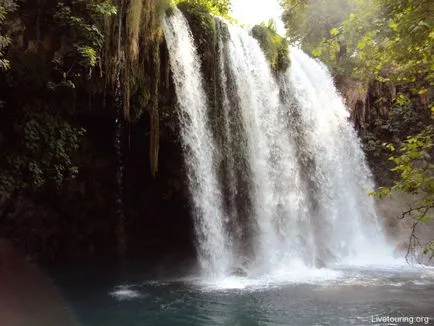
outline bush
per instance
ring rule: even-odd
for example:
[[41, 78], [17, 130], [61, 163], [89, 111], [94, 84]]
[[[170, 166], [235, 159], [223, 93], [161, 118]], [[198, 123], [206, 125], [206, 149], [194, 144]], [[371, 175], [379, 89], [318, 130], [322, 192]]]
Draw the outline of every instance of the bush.
[[254, 26], [252, 30], [252, 36], [258, 40], [261, 47], [270, 63], [272, 70], [276, 72], [281, 71], [285, 71], [288, 67], [290, 63], [289, 54], [289, 45], [286, 39], [277, 34], [274, 24], [271, 20], [267, 25], [263, 23], [259, 25]]

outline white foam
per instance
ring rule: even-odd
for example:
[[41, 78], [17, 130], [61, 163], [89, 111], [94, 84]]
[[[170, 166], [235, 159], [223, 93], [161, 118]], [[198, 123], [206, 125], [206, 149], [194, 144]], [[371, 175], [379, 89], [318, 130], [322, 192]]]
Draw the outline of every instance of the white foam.
[[123, 285], [119, 286], [116, 286], [114, 290], [108, 294], [110, 294], [110, 295], [118, 300], [122, 301], [123, 300], [131, 300], [136, 299], [142, 297], [142, 296], [139, 291], [132, 289], [132, 285]]
[[191, 281], [205, 291], [223, 291], [232, 290], [255, 291], [291, 285], [298, 285], [305, 284], [327, 286], [341, 285], [344, 286], [368, 286], [366, 287], [387, 286], [400, 287], [410, 284], [422, 286], [425, 285], [434, 284], [434, 268], [425, 266], [415, 265], [409, 265], [403, 261], [397, 259], [391, 262], [386, 260], [383, 264], [369, 262], [369, 264], [362, 264], [363, 260], [355, 260], [359, 264], [347, 265], [336, 265], [331, 268], [310, 268], [301, 264], [293, 264], [291, 268], [276, 270], [272, 273], [260, 276], [251, 275], [247, 277], [230, 276], [213, 279], [196, 279]]
[[319, 269], [313, 268], [309, 268], [305, 266], [298, 266], [297, 268], [276, 270], [272, 273], [260, 276], [243, 277], [233, 276], [224, 277], [216, 279], [202, 280], [197, 283], [205, 290], [260, 290], [292, 284], [319, 284], [335, 282], [343, 277], [344, 275], [342, 271], [323, 268]]

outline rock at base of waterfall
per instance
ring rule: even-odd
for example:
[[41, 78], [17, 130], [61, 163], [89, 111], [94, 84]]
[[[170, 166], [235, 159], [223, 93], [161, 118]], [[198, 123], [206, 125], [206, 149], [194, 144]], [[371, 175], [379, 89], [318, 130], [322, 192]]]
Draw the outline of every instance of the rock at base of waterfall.
[[248, 275], [247, 271], [243, 268], [241, 267], [237, 267], [239, 268], [234, 269], [231, 273], [230, 275], [232, 276], [243, 277], [247, 277]]

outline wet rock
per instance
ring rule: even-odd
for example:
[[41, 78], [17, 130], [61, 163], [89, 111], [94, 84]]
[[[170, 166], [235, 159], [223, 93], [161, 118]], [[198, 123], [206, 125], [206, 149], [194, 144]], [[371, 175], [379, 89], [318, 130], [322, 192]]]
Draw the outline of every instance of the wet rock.
[[247, 271], [243, 268], [241, 267], [240, 267], [236, 268], [236, 269], [232, 271], [230, 275], [232, 276], [243, 277], [247, 277], [248, 275]]

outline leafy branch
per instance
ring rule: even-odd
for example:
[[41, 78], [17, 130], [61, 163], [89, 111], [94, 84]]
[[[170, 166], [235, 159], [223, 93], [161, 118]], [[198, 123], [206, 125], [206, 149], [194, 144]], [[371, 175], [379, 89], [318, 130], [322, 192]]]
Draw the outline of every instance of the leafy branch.
[[430, 126], [417, 135], [408, 137], [403, 143], [398, 151], [393, 144], [383, 144], [383, 146], [393, 153], [398, 152], [398, 155], [393, 155], [389, 158], [394, 164], [392, 171], [400, 173], [400, 179], [394, 183], [392, 187], [381, 187], [376, 191], [370, 194], [378, 198], [382, 199], [394, 192], [403, 192], [422, 195], [423, 197], [419, 203], [415, 203], [413, 207], [401, 213], [400, 219], [412, 218], [414, 220], [411, 233], [409, 239], [409, 244], [406, 256], [407, 260], [410, 255], [414, 256], [418, 248], [423, 248], [423, 255], [431, 254], [430, 261], [434, 255], [434, 242], [430, 241], [426, 244], [422, 244], [417, 235], [417, 227], [422, 223], [430, 223], [434, 218], [429, 213], [430, 209], [434, 209], [434, 166], [431, 162], [431, 154], [433, 147], [433, 141], [434, 135], [433, 128]]

